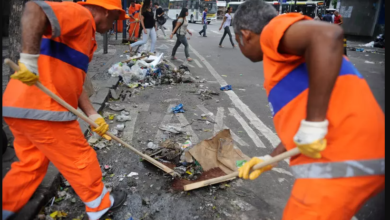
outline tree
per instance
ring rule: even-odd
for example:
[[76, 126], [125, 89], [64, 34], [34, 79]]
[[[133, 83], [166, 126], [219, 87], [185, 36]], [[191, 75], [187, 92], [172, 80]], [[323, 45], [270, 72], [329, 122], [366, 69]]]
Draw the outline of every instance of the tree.
[[332, 0], [332, 4], [335, 9], [336, 9], [338, 0]]
[[[11, 0], [10, 14], [9, 19], [9, 57], [12, 61], [17, 62], [19, 59], [19, 54], [21, 51], [21, 19], [23, 8], [26, 2], [30, 1], [28, 0]], [[9, 81], [9, 76], [14, 72], [10, 69], [9, 70], [8, 75], [8, 79]], [[45, 0], [47, 1], [62, 2], [62, 0]], [[6, 74], [6, 71], [2, 70], [4, 71], [2, 72]]]

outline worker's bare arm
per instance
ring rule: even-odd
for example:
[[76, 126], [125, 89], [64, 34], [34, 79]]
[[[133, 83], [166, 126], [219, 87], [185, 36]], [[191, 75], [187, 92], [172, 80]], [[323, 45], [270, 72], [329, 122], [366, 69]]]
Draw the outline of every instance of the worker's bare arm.
[[91, 102], [90, 101], [88, 96], [84, 90], [83, 91], [79, 98], [78, 107], [88, 116], [95, 114], [98, 114], [94, 108]]
[[341, 28], [335, 25], [313, 21], [309, 21], [301, 21], [294, 24], [286, 31], [279, 45], [279, 52], [281, 53], [297, 55], [305, 57], [309, 75], [309, 89], [306, 120], [309, 121], [325, 121], [327, 110], [331, 94], [341, 67], [343, 52], [343, 32]]
[[33, 2], [26, 2], [25, 6], [21, 20], [22, 34], [22, 53], [33, 54], [39, 54], [41, 41], [43, 35], [47, 29], [49, 22], [46, 15], [39, 5]]
[[286, 149], [282, 142], [274, 149], [274, 151], [269, 155], [272, 157], [274, 157], [282, 153], [286, 152]]

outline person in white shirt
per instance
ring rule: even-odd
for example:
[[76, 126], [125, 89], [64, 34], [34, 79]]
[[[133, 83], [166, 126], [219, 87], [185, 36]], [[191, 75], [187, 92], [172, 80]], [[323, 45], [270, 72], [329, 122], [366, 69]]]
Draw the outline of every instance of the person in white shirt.
[[219, 44], [219, 47], [222, 48], [222, 43], [227, 33], [229, 35], [230, 41], [234, 49], [235, 46], [233, 42], [232, 35], [230, 31], [230, 27], [232, 19], [231, 15], [232, 9], [232, 7], [228, 7], [228, 8], [225, 15], [222, 23], [220, 28], [219, 29], [220, 31], [223, 27], [224, 29], [224, 33]]

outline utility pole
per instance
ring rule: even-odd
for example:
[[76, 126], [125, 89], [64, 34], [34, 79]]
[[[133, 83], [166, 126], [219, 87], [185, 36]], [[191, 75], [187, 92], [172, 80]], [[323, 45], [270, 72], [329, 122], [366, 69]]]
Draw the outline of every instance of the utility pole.
[[295, 0], [294, 5], [294, 11], [292, 12], [295, 12], [296, 8], [297, 0]]

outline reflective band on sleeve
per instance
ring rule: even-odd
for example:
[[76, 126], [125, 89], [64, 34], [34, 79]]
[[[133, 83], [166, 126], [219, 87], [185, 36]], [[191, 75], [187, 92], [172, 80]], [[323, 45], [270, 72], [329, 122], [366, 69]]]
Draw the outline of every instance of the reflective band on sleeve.
[[6, 220], [8, 218], [15, 213], [7, 210], [2, 210], [2, 220]]
[[98, 196], [95, 200], [88, 202], [84, 202], [86, 206], [88, 206], [90, 208], [95, 208], [100, 207], [98, 206], [102, 203], [101, 202], [108, 191], [106, 187], [104, 185], [102, 192], [99, 197]]
[[44, 1], [35, 1], [36, 4], [42, 8], [42, 9], [46, 15], [51, 25], [52, 31], [52, 38], [55, 38], [60, 36], [61, 34], [61, 28], [57, 18], [51, 6]]
[[26, 119], [40, 120], [49, 121], [72, 121], [77, 119], [77, 116], [70, 112], [66, 111], [53, 111], [45, 110], [29, 109], [25, 108], [9, 107], [4, 107], [3, 105], [3, 117], [19, 118]]
[[[105, 214], [109, 209], [110, 208], [108, 208], [95, 212], [87, 212], [87, 214], [89, 218], [89, 219], [93, 220], [97, 220]], [[110, 195], [110, 199], [111, 203], [110, 209], [113, 206], [114, 202], [114, 198]]]
[[306, 164], [291, 166], [292, 171], [296, 179], [303, 178], [323, 178], [327, 179], [334, 178], [340, 178], [361, 176], [378, 175], [385, 175], [385, 159], [373, 159], [371, 160], [352, 160], [340, 162], [318, 163], [314, 163]]

